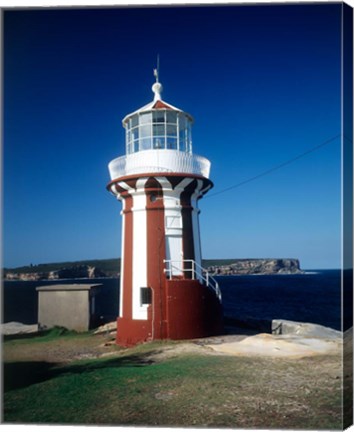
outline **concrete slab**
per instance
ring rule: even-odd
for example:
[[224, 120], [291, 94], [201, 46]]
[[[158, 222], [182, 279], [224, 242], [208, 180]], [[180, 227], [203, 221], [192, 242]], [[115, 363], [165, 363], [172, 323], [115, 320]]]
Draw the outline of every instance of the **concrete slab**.
[[297, 335], [306, 337], [310, 337], [330, 339], [336, 339], [342, 337], [341, 332], [334, 329], [317, 324], [312, 323], [300, 322], [293, 321], [280, 319], [274, 319], [271, 324], [272, 330], [272, 334], [285, 335]]

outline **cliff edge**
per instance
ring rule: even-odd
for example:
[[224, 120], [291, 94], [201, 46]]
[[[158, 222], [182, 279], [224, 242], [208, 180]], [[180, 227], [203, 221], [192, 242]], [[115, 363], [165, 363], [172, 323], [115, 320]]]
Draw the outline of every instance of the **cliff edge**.
[[9, 272], [5, 272], [4, 279], [7, 280], [14, 280], [31, 281], [46, 280], [69, 279], [86, 278], [91, 279], [95, 278], [106, 277], [106, 275], [103, 271], [98, 268], [91, 266], [83, 265], [78, 266], [74, 266], [66, 268], [62, 268], [58, 270], [54, 270], [43, 272], [29, 272], [21, 273]]
[[215, 275], [233, 275], [268, 274], [300, 274], [304, 272], [300, 268], [300, 264], [298, 259], [239, 259], [232, 263], [225, 265], [213, 265], [208, 267], [207, 270]]

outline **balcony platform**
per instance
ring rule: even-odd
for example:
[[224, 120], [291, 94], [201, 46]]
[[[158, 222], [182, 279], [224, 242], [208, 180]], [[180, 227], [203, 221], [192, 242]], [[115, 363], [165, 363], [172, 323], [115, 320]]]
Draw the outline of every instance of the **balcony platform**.
[[109, 163], [109, 172], [112, 181], [118, 178], [136, 174], [153, 173], [181, 173], [190, 174], [198, 176], [202, 176], [208, 179], [210, 172], [210, 161], [201, 156], [176, 150], [164, 149], [156, 149], [152, 150], [147, 150], [116, 158]]

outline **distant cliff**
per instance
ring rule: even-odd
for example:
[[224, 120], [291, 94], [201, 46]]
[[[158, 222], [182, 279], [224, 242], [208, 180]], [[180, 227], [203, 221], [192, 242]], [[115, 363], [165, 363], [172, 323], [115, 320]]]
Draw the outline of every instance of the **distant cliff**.
[[[107, 260], [95, 260], [78, 262], [54, 263], [27, 266], [11, 269], [7, 268], [3, 269], [4, 280], [46, 280], [107, 277], [118, 277], [120, 270], [120, 259], [109, 259]], [[295, 259], [215, 259], [213, 260], [203, 260], [203, 267], [213, 274], [220, 275], [265, 274], [290, 274], [303, 273], [300, 267], [299, 260]]]
[[5, 280], [20, 280], [29, 281], [46, 280], [67, 279], [86, 278], [90, 279], [95, 278], [104, 277], [107, 275], [102, 271], [96, 267], [85, 265], [76, 266], [45, 272], [35, 272], [21, 273], [5, 272]]
[[241, 259], [233, 261], [235, 262], [225, 265], [212, 265], [207, 268], [208, 271], [216, 275], [236, 275], [259, 274], [298, 274], [303, 272], [300, 268], [300, 264], [298, 259]]

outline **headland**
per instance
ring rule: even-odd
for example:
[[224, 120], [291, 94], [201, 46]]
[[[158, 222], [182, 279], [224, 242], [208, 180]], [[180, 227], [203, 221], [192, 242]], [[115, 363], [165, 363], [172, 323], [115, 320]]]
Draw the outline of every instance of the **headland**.
[[[120, 273], [120, 258], [116, 259], [78, 261], [74, 262], [52, 263], [26, 266], [14, 268], [7, 268], [3, 269], [4, 280], [34, 281], [41, 280], [74, 279], [81, 278], [92, 279], [104, 277], [119, 277]], [[298, 259], [290, 258], [269, 258], [267, 259], [210, 259], [203, 260], [203, 267], [207, 269], [209, 273], [216, 275], [247, 275], [256, 274], [260, 275], [273, 274], [299, 274], [304, 272], [300, 268], [300, 263]]]

